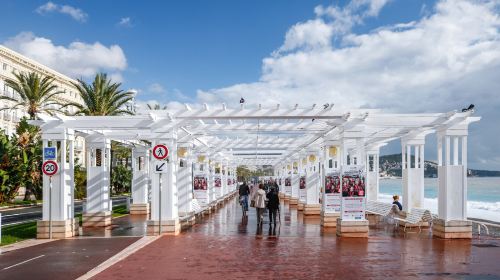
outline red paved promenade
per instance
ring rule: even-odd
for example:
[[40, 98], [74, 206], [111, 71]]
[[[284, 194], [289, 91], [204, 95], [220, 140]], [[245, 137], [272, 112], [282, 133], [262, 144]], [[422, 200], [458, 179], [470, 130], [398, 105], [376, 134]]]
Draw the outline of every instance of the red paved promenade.
[[500, 279], [500, 246], [500, 239], [475, 239], [471, 241], [459, 240], [446, 241], [430, 238], [429, 232], [403, 234], [389, 225], [370, 228], [370, 239], [344, 239], [335, 237], [334, 233], [322, 233], [319, 224], [319, 218], [305, 220], [296, 210], [283, 207], [281, 226], [271, 229], [268, 223], [264, 224], [261, 233], [256, 224], [255, 211], [251, 212], [248, 221], [242, 220], [240, 207], [234, 200], [218, 212], [187, 232], [175, 237], [165, 236], [99, 274], [95, 279], [358, 279], [362, 278], [379, 279]]

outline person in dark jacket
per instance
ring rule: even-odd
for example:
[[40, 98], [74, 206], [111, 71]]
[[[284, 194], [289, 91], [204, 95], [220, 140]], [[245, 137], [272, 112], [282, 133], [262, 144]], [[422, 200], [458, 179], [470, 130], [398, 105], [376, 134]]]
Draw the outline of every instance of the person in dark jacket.
[[250, 193], [250, 189], [246, 183], [244, 182], [239, 188], [239, 201], [243, 208], [243, 215], [245, 216], [247, 215], [248, 207], [248, 198]]
[[272, 187], [267, 195], [268, 203], [267, 207], [269, 211], [269, 216], [270, 224], [273, 223], [276, 225], [277, 221], [277, 213], [279, 209], [280, 205], [279, 197], [276, 189]]

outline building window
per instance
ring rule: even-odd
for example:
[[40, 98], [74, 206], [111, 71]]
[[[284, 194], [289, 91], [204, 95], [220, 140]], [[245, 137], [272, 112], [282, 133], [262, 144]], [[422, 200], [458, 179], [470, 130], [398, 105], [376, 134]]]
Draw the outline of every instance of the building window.
[[3, 63], [3, 70], [6, 71], [7, 69], [7, 64], [5, 63]]

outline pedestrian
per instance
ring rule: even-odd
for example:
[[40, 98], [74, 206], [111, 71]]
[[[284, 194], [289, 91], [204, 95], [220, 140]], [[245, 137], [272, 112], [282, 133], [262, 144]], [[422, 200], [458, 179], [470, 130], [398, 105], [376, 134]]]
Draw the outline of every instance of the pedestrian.
[[399, 201], [399, 197], [398, 195], [394, 195], [393, 198], [393, 204], [391, 209], [389, 213], [390, 216], [402, 216], [402, 210], [403, 208], [400, 202]]
[[250, 190], [246, 182], [242, 182], [244, 183], [239, 187], [239, 200], [243, 210], [243, 215], [245, 216], [247, 215], [248, 207], [248, 197], [250, 193]]
[[[254, 198], [256, 193], [258, 189], [258, 187], [257, 183], [252, 183], [250, 187], [250, 197], [252, 201], [254, 201]], [[252, 204], [255, 203], [255, 202], [252, 202]], [[254, 207], [253, 205], [252, 207]]]
[[280, 205], [279, 197], [276, 188], [272, 187], [270, 191], [267, 195], [267, 198], [268, 202], [267, 207], [269, 211], [269, 214], [270, 226], [273, 222], [275, 226], [277, 222], [277, 213], [279, 209]]
[[261, 225], [263, 221], [263, 216], [266, 205], [267, 198], [266, 197], [266, 193], [264, 190], [264, 185], [260, 184], [258, 189], [252, 199], [254, 202], [255, 200], [255, 206], [257, 214], [257, 225]]

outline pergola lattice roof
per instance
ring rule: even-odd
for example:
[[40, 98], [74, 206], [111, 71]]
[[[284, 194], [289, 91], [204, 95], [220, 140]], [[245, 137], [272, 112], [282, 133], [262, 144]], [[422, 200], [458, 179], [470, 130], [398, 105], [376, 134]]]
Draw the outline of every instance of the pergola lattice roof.
[[221, 153], [228, 156], [234, 164], [251, 165], [274, 165], [302, 150], [312, 147], [318, 147], [323, 138], [334, 139], [341, 137], [343, 132], [355, 130], [363, 131], [366, 147], [381, 146], [395, 139], [431, 133], [438, 129], [468, 124], [481, 118], [471, 116], [472, 112], [456, 113], [388, 114], [376, 109], [339, 110], [330, 105], [324, 107], [313, 106], [306, 108], [295, 106], [291, 108], [284, 108], [279, 105], [264, 109], [261, 105], [254, 108], [227, 108], [224, 103], [218, 108], [212, 108], [204, 104], [193, 109], [188, 105], [181, 109], [153, 110], [132, 116], [45, 116], [33, 123], [39, 125], [45, 133], [57, 132], [63, 129], [73, 129], [83, 136], [102, 137], [117, 140], [145, 140], [169, 138], [175, 130], [178, 143], [194, 143], [196, 152], [211, 154]]

